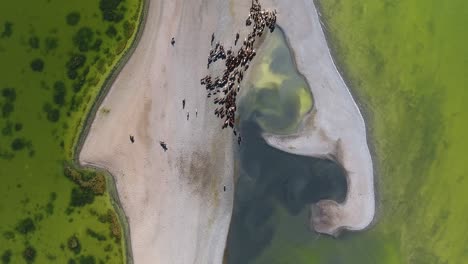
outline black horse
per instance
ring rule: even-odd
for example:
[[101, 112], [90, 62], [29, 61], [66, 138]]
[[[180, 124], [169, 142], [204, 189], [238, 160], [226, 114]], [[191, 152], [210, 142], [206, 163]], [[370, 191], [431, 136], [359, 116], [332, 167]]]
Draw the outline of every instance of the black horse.
[[161, 141], [160, 140], [160, 145], [163, 149], [165, 153], [168, 149], [167, 144], [165, 142]]

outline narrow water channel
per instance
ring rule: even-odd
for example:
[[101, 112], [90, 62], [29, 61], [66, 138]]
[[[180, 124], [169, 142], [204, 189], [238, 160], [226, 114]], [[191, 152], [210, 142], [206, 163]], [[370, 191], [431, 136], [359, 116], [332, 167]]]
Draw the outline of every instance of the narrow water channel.
[[294, 132], [300, 122], [302, 116], [311, 109], [313, 100], [306, 83], [296, 71], [292, 57], [282, 32], [278, 30], [268, 37], [262, 47], [261, 55], [253, 66], [251, 79], [248, 83], [248, 91], [242, 98], [240, 106], [241, 124], [240, 130], [244, 140], [239, 152], [240, 164], [240, 174], [237, 178], [233, 213], [227, 247], [227, 259], [229, 264], [266, 263], [262, 255], [271, 253], [280, 254], [271, 249], [285, 243], [299, 244], [316, 239], [318, 235], [311, 231], [308, 223], [309, 205], [323, 199], [344, 200], [346, 193], [346, 179], [342, 168], [332, 161], [289, 154], [271, 147], [263, 140], [261, 133], [265, 131], [285, 134]]

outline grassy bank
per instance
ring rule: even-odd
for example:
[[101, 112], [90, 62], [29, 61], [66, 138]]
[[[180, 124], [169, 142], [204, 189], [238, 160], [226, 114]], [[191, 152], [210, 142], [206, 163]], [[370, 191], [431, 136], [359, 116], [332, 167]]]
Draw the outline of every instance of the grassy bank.
[[122, 239], [122, 229], [105, 184], [112, 184], [100, 173], [77, 171], [72, 178], [66, 169], [73, 161], [79, 136], [91, 108], [97, 96], [134, 40], [141, 16], [142, 4], [141, 0], [109, 1], [77, 1], [67, 2], [50, 0], [32, 2], [27, 4], [11, 2], [1, 4], [0, 35], [1, 111], [0, 126], [2, 134], [0, 138], [0, 174], [2, 183], [0, 187], [1, 198], [0, 203], [0, 254], [4, 263], [36, 262], [41, 263], [59, 262], [80, 263], [124, 263], [126, 256], [125, 239]]

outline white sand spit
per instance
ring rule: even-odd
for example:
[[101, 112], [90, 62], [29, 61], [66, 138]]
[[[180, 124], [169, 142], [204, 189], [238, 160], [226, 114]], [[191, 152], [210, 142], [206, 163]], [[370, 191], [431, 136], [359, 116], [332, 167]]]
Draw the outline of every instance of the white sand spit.
[[342, 165], [347, 175], [348, 191], [345, 201], [341, 204], [328, 200], [323, 200], [312, 206], [311, 225], [318, 232], [333, 235], [337, 235], [341, 229], [356, 230], [362, 230], [369, 226], [374, 218], [375, 210], [375, 204], [372, 160], [366, 139], [366, 133], [365, 124], [360, 112], [349, 91], [335, 66], [330, 53], [314, 2], [309, 0], [297, 0], [293, 1], [279, 0], [267, 0], [263, 4], [276, 6], [278, 13], [278, 23], [283, 29], [294, 54], [298, 69], [305, 77], [311, 89], [314, 99], [314, 109], [304, 120], [302, 126], [296, 135], [282, 136], [265, 134], [264, 137], [270, 145], [290, 153], [315, 157], [332, 158]]

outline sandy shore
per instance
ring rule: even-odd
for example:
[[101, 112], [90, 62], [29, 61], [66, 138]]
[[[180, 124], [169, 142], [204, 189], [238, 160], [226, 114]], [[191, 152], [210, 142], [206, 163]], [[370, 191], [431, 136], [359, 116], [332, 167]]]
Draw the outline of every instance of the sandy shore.
[[278, 23], [284, 30], [290, 46], [294, 54], [298, 69], [304, 76], [309, 84], [314, 98], [314, 109], [303, 121], [302, 125], [297, 134], [288, 136], [263, 135], [270, 145], [290, 153], [315, 157], [331, 158], [339, 162], [343, 167], [347, 175], [348, 189], [346, 200], [341, 204], [328, 200], [323, 200], [312, 206], [311, 225], [316, 231], [328, 234], [337, 235], [341, 229], [356, 230], [362, 230], [369, 226], [374, 218], [375, 210], [375, 203], [373, 169], [370, 152], [367, 144], [365, 124], [361, 114], [349, 91], [335, 66], [328, 48], [316, 8], [313, 1], [305, 0], [288, 1], [276, 0], [266, 0], [265, 5], [273, 5], [279, 10], [278, 17]]
[[[223, 256], [231, 217], [233, 200], [234, 152], [236, 145], [230, 130], [221, 130], [221, 121], [213, 116], [215, 107], [206, 97], [204, 89], [200, 84], [200, 79], [208, 73], [206, 66], [212, 32], [216, 34], [216, 42], [233, 43], [235, 32], [240, 32], [242, 40], [247, 34], [247, 29], [244, 25], [250, 6], [250, 1], [235, 4], [219, 0], [176, 0], [172, 1], [152, 0], [149, 5], [147, 19], [141, 39], [132, 56], [119, 74], [99, 108], [79, 156], [80, 163], [106, 169], [114, 176], [121, 203], [129, 223], [132, 255], [135, 263], [221, 263]], [[159, 145], [160, 140], [167, 142], [169, 150], [165, 153]], [[172, 36], [176, 41], [174, 48], [170, 43]], [[135, 143], [130, 142], [129, 135], [134, 135]], [[186, 99], [186, 107], [182, 109], [182, 99]], [[191, 117], [187, 121], [188, 111]]]
[[[114, 176], [121, 203], [129, 222], [134, 263], [222, 263], [223, 255], [232, 211], [235, 144], [230, 130], [220, 131], [221, 121], [213, 116], [214, 107], [208, 99], [198, 80], [208, 73], [206, 66], [212, 32], [223, 43], [233, 43], [234, 33], [240, 31], [242, 40], [248, 33], [244, 25], [251, 1], [191, 0], [152, 0], [149, 5], [148, 16], [142, 37], [134, 53], [115, 81], [99, 109], [93, 122], [79, 157], [82, 164], [104, 168]], [[311, 1], [262, 1], [263, 8], [276, 8], [279, 13], [278, 22], [284, 29], [294, 51], [299, 68], [312, 86], [317, 111], [313, 118], [314, 125], [326, 139], [317, 145], [325, 149], [291, 148], [295, 144], [312, 147], [317, 138], [288, 140], [270, 136], [271, 144], [290, 152], [309, 155], [333, 154], [339, 148], [341, 154], [336, 156], [349, 173], [350, 191], [345, 205], [335, 205], [325, 201], [320, 204], [341, 215], [333, 227], [363, 228], [371, 221], [374, 211], [371, 162], [366, 143], [364, 124], [357, 108], [333, 64]], [[165, 153], [159, 145], [159, 140], [165, 141], [170, 149]], [[175, 47], [170, 46], [170, 39], [175, 36]], [[181, 110], [183, 98], [187, 101], [185, 110]], [[130, 142], [129, 135], [135, 136], [135, 144]], [[185, 118], [190, 111], [190, 120]]]

